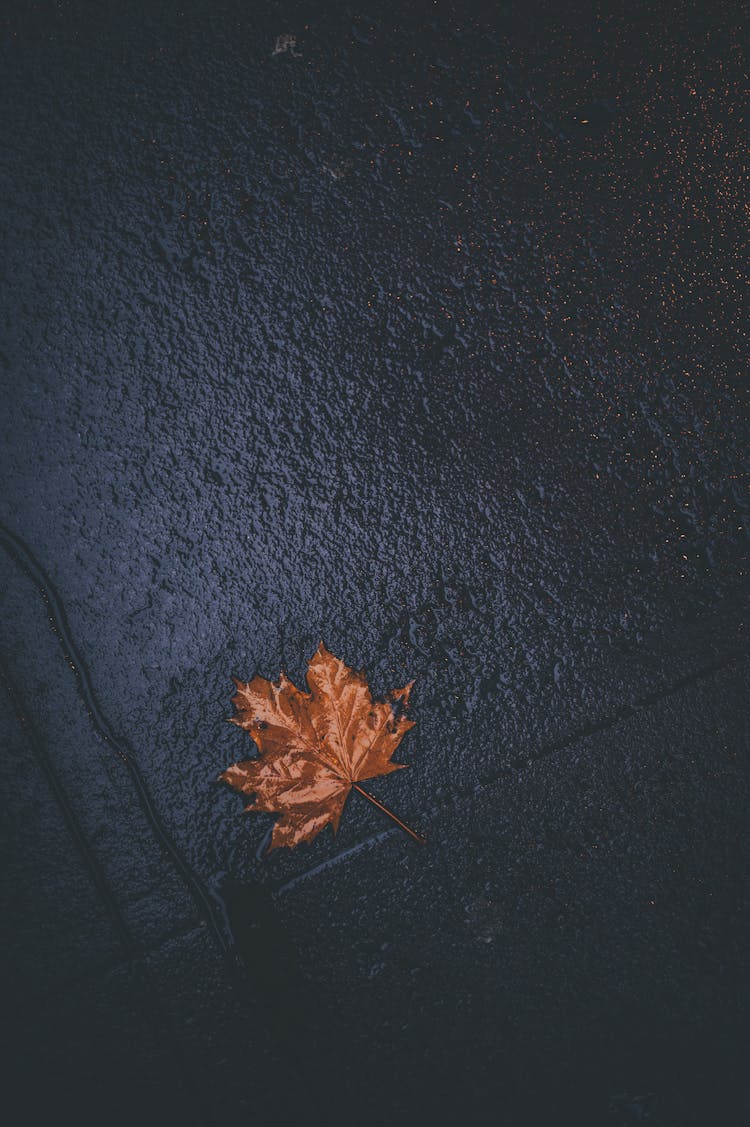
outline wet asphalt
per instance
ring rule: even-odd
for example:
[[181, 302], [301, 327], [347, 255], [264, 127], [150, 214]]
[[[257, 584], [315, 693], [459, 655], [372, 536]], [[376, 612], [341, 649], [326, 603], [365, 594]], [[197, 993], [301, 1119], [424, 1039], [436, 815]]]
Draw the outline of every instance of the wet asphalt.
[[[745, 29], [740, 5], [495, 4], [171, 3], [72, 3], [5, 4], [1, 26], [2, 213], [0, 591], [4, 1088], [21, 1124], [320, 1123], [738, 1127], [748, 1122], [748, 845], [747, 320], [742, 304]], [[429, 839], [419, 848], [358, 795], [350, 797], [338, 835], [266, 857], [270, 817], [248, 814], [216, 775], [250, 750], [246, 734], [227, 724], [233, 677], [289, 675], [299, 686], [319, 639], [351, 666], [364, 668], [377, 695], [414, 678], [414, 727], [401, 746], [409, 770], [371, 783], [373, 793]]]

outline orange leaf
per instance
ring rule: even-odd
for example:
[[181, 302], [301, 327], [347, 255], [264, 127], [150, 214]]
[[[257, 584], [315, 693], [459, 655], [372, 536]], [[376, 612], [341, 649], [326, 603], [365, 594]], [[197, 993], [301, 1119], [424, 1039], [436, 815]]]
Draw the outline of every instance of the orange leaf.
[[237, 711], [231, 722], [247, 730], [256, 744], [259, 756], [232, 765], [219, 778], [244, 794], [256, 797], [245, 809], [280, 814], [274, 826], [270, 850], [282, 846], [292, 847], [313, 839], [329, 822], [336, 833], [349, 791], [354, 788], [385, 812], [418, 841], [423, 840], [358, 785], [360, 781], [391, 773], [405, 765], [392, 763], [391, 757], [414, 722], [405, 716], [412, 684], [390, 693], [390, 702], [373, 701], [366, 678], [330, 653], [321, 642], [306, 671], [309, 692], [302, 692], [282, 673], [277, 684], [257, 676], [247, 683], [235, 680], [237, 691], [232, 701]]

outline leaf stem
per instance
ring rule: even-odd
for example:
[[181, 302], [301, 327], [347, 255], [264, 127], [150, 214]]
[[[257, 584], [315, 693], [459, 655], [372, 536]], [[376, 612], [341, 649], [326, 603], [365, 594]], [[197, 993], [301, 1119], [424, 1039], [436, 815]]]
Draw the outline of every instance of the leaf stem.
[[402, 821], [391, 811], [356, 783], [352, 783], [353, 788], [377, 807], [381, 811], [388, 816], [412, 838], [417, 843], [421, 845], [426, 844], [426, 838], [412, 829]]

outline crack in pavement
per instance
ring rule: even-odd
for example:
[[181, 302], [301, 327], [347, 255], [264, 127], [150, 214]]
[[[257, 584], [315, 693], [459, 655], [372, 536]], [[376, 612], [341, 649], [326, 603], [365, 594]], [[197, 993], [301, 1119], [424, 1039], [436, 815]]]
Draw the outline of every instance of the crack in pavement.
[[0, 658], [0, 682], [6, 694], [20, 729], [56, 801], [75, 846], [84, 862], [97, 892], [109, 915], [116, 935], [128, 958], [132, 960], [139, 958], [142, 952], [121, 911], [105, 873], [89, 842], [87, 835], [73, 807], [41, 737], [31, 721], [23, 705], [19, 691], [14, 683], [4, 662]]
[[[232, 923], [230, 910], [218, 886], [209, 890], [178, 849], [157, 812], [139, 768], [126, 741], [117, 735], [100, 708], [88, 670], [73, 639], [63, 603], [51, 580], [23, 539], [0, 522], [0, 543], [11, 559], [35, 586], [46, 607], [51, 627], [61, 646], [64, 657], [74, 674], [77, 688], [93, 727], [103, 741], [109, 745], [126, 768], [138, 798], [139, 804], [156, 840], [160, 843], [186, 884], [201, 917], [208, 926], [224, 957], [225, 962], [247, 1005], [256, 1010], [257, 999], [249, 988], [248, 965], [257, 960], [260, 951], [266, 959], [269, 951], [273, 952], [276, 921], [270, 917], [253, 920], [252, 948], [257, 953], [254, 961], [243, 953], [247, 945], [238, 938]], [[287, 1023], [277, 1020], [273, 1006], [268, 1006], [267, 1022], [274, 1029], [277, 1042], [284, 1048], [288, 1068], [303, 1078], [300, 1090], [309, 1093], [304, 1110], [311, 1127], [324, 1124], [325, 1095], [318, 1076], [323, 1063], [310, 1058], [309, 1048], [300, 1044], [290, 1033]], [[272, 907], [267, 892], [258, 884], [245, 887], [245, 892], [261, 898], [268, 897], [268, 910]], [[208, 1123], [202, 1097], [196, 1094], [196, 1110], [203, 1123]], [[169, 1039], [175, 1050], [177, 1043], [173, 1031]], [[133, 962], [136, 967], [143, 966], [139, 957]]]
[[4, 662], [0, 658], [0, 682], [6, 694], [22, 734], [31, 750], [33, 756], [48, 784], [77, 850], [82, 858], [131, 968], [140, 982], [146, 1004], [156, 1023], [165, 1033], [164, 1041], [178, 1071], [195, 1101], [193, 1108], [197, 1123], [208, 1125], [209, 1121], [205, 1099], [195, 1082], [194, 1069], [189, 1066], [172, 1021], [161, 1003], [155, 980], [146, 964], [147, 952], [135, 936], [124, 917], [105, 872], [89, 842], [86, 832], [76, 813], [42, 739], [29, 717], [18, 690], [11, 677]]
[[156, 839], [182, 878], [201, 915], [206, 921], [224, 956], [237, 962], [237, 947], [222, 925], [219, 906], [173, 840], [156, 808], [140, 769], [127, 742], [116, 734], [101, 710], [86, 666], [73, 640], [63, 603], [49, 577], [22, 538], [0, 522], [0, 543], [10, 557], [35, 586], [45, 604], [52, 629], [61, 645], [65, 659], [74, 674], [78, 690], [92, 724], [102, 740], [112, 749], [127, 771], [137, 796], [139, 805]]

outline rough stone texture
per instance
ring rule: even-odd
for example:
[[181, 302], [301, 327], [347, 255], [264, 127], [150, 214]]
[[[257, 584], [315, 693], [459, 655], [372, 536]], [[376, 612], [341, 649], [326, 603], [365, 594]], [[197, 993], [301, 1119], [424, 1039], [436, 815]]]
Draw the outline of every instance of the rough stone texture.
[[[221, 1124], [251, 1113], [402, 1121], [462, 1114], [477, 1122], [548, 1123], [551, 1112], [585, 1125], [745, 1123], [748, 1093], [739, 1061], [747, 1040], [747, 704], [741, 681], [747, 644], [746, 344], [740, 294], [743, 39], [739, 7], [498, 4], [489, 15], [470, 5], [133, 3], [121, 8], [75, 3], [7, 6], [1, 41], [3, 160], [0, 172], [4, 298], [0, 311], [3, 728], [9, 750], [2, 766], [8, 858], [3, 884], [10, 983], [19, 986], [8, 1039], [22, 1062], [44, 1031], [65, 1112], [99, 1123], [105, 1083], [126, 1084], [122, 1113]], [[219, 771], [247, 750], [246, 736], [227, 725], [231, 675], [289, 673], [298, 683], [319, 638], [382, 690], [415, 676], [415, 728], [403, 748], [411, 769], [372, 788], [431, 839], [415, 852], [362, 801], [350, 800], [338, 838], [264, 858], [268, 819], [241, 817], [238, 798], [213, 783]], [[137, 1041], [125, 1082], [117, 1061]]]

